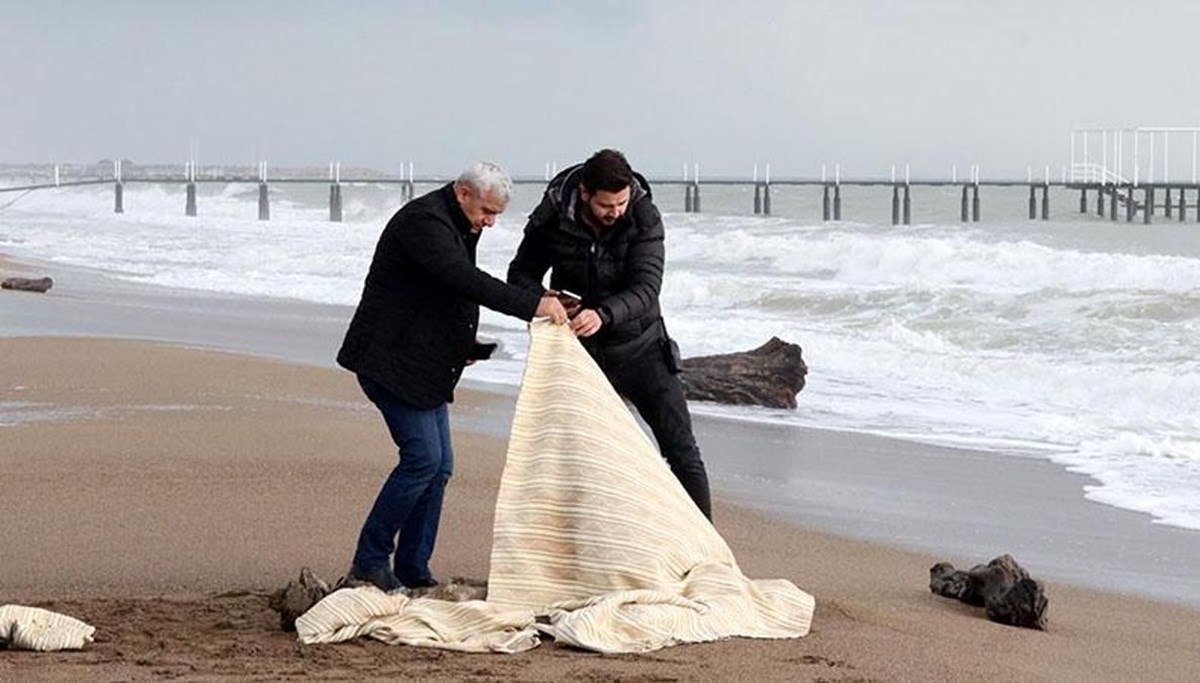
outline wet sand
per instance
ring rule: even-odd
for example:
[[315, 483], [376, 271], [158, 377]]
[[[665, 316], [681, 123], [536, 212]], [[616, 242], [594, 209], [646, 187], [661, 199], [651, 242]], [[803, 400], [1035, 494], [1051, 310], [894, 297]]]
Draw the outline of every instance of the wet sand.
[[[936, 560], [983, 561], [971, 548], [988, 546], [995, 531], [982, 527], [978, 546], [960, 545], [955, 517], [983, 515], [989, 506], [962, 503], [1030, 492], [1034, 513], [995, 518], [998, 529], [1050, 528], [1078, 545], [1103, 547], [1109, 539], [1092, 537], [1092, 504], [1066, 498], [1071, 476], [1046, 463], [985, 468], [987, 486], [961, 466], [962, 452], [812, 430], [802, 438], [705, 419], [699, 428], [718, 485], [717, 524], [749, 577], [785, 577], [816, 596], [819, 607], [810, 637], [787, 641], [736, 640], [673, 648], [646, 656], [604, 656], [546, 645], [520, 656], [466, 655], [362, 642], [306, 648], [281, 631], [265, 597], [308, 565], [329, 580], [344, 572], [361, 519], [396, 456], [380, 422], [347, 373], [291, 356], [291, 362], [120, 339], [64, 338], [68, 334], [162, 339], [250, 326], [237, 350], [260, 355], [320, 355], [324, 337], [340, 334], [339, 309], [328, 306], [329, 319], [271, 333], [275, 321], [306, 320], [308, 304], [254, 303], [276, 310], [266, 322], [235, 298], [178, 295], [175, 320], [149, 289], [142, 301], [59, 281], [50, 296], [0, 292], [0, 318], [35, 335], [0, 339], [0, 497], [6, 512], [0, 531], [0, 601], [42, 605], [97, 625], [97, 642], [84, 652], [47, 654], [0, 651], [0, 679], [289, 678], [394, 678], [512, 680], [1195, 680], [1200, 614], [1189, 607], [1074, 587], [1079, 582], [1048, 578], [1049, 630], [1040, 633], [990, 623], [981, 611], [928, 593], [928, 568]], [[434, 569], [442, 576], [486, 577], [492, 513], [512, 399], [500, 394], [461, 390], [453, 411], [458, 469], [450, 488]], [[759, 475], [788, 451], [803, 454], [787, 478], [807, 480], [812, 488], [803, 508], [780, 503]], [[1054, 509], [1057, 495], [1062, 517], [1045, 520], [1037, 508]], [[103, 330], [80, 330], [69, 309]], [[194, 346], [222, 347], [221, 340], [183, 339]], [[257, 344], [275, 344], [287, 353], [261, 354]], [[1181, 583], [1196, 582], [1188, 567], [1177, 567]], [[1040, 578], [1047, 575], [1018, 551], [1014, 553]], [[846, 539], [874, 533], [893, 543]], [[902, 536], [907, 528], [929, 528], [919, 539]], [[899, 491], [903, 495], [869, 496], [874, 487]], [[895, 549], [900, 542], [930, 549], [925, 553]], [[204, 310], [226, 318], [228, 326], [206, 320]], [[767, 508], [771, 517], [734, 502]], [[127, 318], [144, 327], [131, 334]]]
[[[1038, 632], [992, 624], [976, 609], [928, 593], [928, 568], [936, 558], [803, 529], [718, 501], [717, 523], [748, 576], [788, 578], [817, 597], [818, 611], [810, 637], [785, 641], [735, 640], [675, 648], [645, 656], [603, 656], [547, 645], [520, 656], [453, 654], [366, 642], [305, 648], [281, 630], [264, 597], [307, 565], [328, 579], [344, 571], [362, 515], [395, 457], [382, 428], [347, 373], [232, 355], [117, 340], [25, 338], [0, 340], [0, 397], [11, 425], [0, 429], [0, 500], [5, 501], [0, 600], [47, 606], [98, 626], [98, 642], [83, 652], [46, 654], [0, 651], [0, 678], [114, 679], [163, 677], [373, 677], [559, 680], [566, 678], [657, 680], [1043, 680], [1124, 679], [1186, 680], [1195, 674], [1194, 643], [1200, 642], [1200, 614], [1184, 608], [1048, 583], [1050, 630]], [[442, 576], [486, 577], [492, 509], [503, 459], [504, 438], [457, 432], [458, 471], [451, 485], [434, 570]], [[502, 397], [463, 391], [451, 419], [460, 423]]]
[[[1008, 551], [1040, 576], [1084, 586], [1200, 607], [1200, 573], [1188, 569], [1200, 565], [1200, 531], [1158, 525], [1147, 515], [1089, 502], [1082, 493], [1091, 480], [1042, 459], [1013, 457], [844, 432], [728, 420], [704, 415], [701, 408], [695, 419], [697, 433], [717, 495], [804, 526], [854, 538], [933, 553], [957, 564], [972, 564]], [[52, 275], [57, 285], [46, 295], [6, 292], [0, 298], [0, 336], [83, 336], [166, 341], [330, 368], [352, 310], [348, 307], [171, 289], [115, 279], [106, 273], [42, 262], [6, 262], [0, 254], [0, 273], [33, 277]], [[457, 429], [506, 438], [511, 419], [512, 401], [493, 401], [458, 420]], [[463, 384], [512, 397], [514, 388], [472, 383], [469, 367]]]

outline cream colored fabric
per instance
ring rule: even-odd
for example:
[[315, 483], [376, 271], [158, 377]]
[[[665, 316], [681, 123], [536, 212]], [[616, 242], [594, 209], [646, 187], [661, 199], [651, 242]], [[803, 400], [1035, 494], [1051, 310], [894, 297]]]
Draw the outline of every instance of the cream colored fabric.
[[[496, 509], [488, 601], [460, 604], [387, 596], [373, 588], [334, 592], [296, 622], [302, 642], [333, 642], [366, 634], [387, 641], [468, 650], [519, 651], [536, 645], [534, 627], [561, 642], [601, 652], [645, 652], [680, 643], [709, 641], [728, 637], [793, 638], [808, 633], [815, 600], [786, 580], [747, 580], [724, 540], [697, 509], [611, 385], [567, 327], [538, 321], [531, 325], [531, 346], [518, 400]], [[534, 625], [534, 615], [546, 618]]]
[[5, 643], [16, 649], [40, 651], [52, 651], [80, 649], [93, 641], [95, 628], [75, 618], [40, 608], [15, 605], [0, 606], [0, 643]]
[[482, 601], [452, 602], [387, 594], [374, 587], [336, 590], [296, 620], [298, 638], [305, 644], [340, 642], [365, 635], [392, 644], [402, 644], [464, 651], [513, 653], [531, 649], [538, 644], [537, 632], [532, 627], [534, 616], [531, 611], [519, 609], [499, 609]]
[[744, 578], [727, 544], [696, 507], [607, 379], [567, 328], [537, 322], [531, 326], [532, 343], [518, 400], [496, 511], [488, 602], [497, 606], [530, 608], [552, 621], [541, 629], [560, 641], [603, 652], [642, 652], [684, 642], [698, 642], [733, 636], [772, 638], [800, 637], [809, 631], [815, 600], [785, 580], [754, 581]]

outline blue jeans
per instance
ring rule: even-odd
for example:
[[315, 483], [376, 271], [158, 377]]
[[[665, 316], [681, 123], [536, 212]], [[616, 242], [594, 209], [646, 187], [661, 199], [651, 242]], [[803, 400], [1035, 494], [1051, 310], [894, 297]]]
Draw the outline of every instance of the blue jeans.
[[453, 456], [447, 404], [428, 410], [420, 410], [407, 405], [378, 383], [361, 375], [357, 378], [367, 397], [377, 406], [399, 451], [399, 462], [387, 478], [361, 530], [354, 559], [356, 568], [369, 571], [385, 566], [394, 551], [394, 574], [406, 585], [413, 585], [430, 579], [429, 561], [436, 541], [445, 487], [453, 472]]

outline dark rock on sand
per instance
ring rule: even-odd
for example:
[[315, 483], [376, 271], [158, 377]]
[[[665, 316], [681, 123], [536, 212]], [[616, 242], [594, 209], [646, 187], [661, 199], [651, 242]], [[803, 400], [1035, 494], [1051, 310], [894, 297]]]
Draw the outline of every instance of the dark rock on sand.
[[49, 290], [53, 285], [53, 281], [50, 277], [46, 277], [35, 279], [12, 277], [3, 280], [0, 284], [0, 288], [5, 289], [43, 293]]
[[281, 629], [285, 631], [295, 631], [295, 620], [331, 592], [331, 588], [307, 566], [302, 568], [298, 580], [291, 581], [283, 588], [270, 595], [269, 606], [279, 613]]
[[977, 565], [968, 571], [956, 570], [948, 561], [935, 564], [930, 570], [930, 590], [935, 594], [960, 600], [972, 605], [984, 607], [988, 619], [999, 623], [1042, 630], [1046, 628], [1046, 612], [1048, 601], [1042, 583], [1034, 579], [1010, 555], [1005, 554], [984, 565]]

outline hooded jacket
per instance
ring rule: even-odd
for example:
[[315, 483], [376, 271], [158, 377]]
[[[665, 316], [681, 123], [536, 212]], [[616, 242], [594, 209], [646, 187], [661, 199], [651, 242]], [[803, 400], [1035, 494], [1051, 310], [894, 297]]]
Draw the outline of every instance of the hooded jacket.
[[530, 215], [521, 244], [508, 269], [507, 282], [541, 294], [544, 273], [550, 269], [550, 289], [570, 291], [581, 296], [584, 308], [594, 308], [604, 324], [596, 335], [580, 340], [602, 367], [608, 362], [621, 362], [646, 351], [665, 337], [659, 304], [664, 262], [664, 229], [660, 213], [653, 203], [649, 183], [636, 172], [626, 213], [614, 225], [603, 228], [598, 234], [584, 222], [581, 213], [589, 210], [579, 194], [582, 163], [562, 171], [550, 182], [538, 207]]
[[378, 382], [405, 403], [419, 409], [431, 409], [453, 399], [453, 390], [459, 380], [476, 336], [480, 305], [528, 321], [535, 315], [541, 293], [508, 286], [475, 266], [478, 234], [471, 234], [471, 223], [462, 210], [451, 183], [408, 203], [391, 218], [380, 237], [364, 285], [361, 300], [352, 319], [336, 360], [340, 366]]

